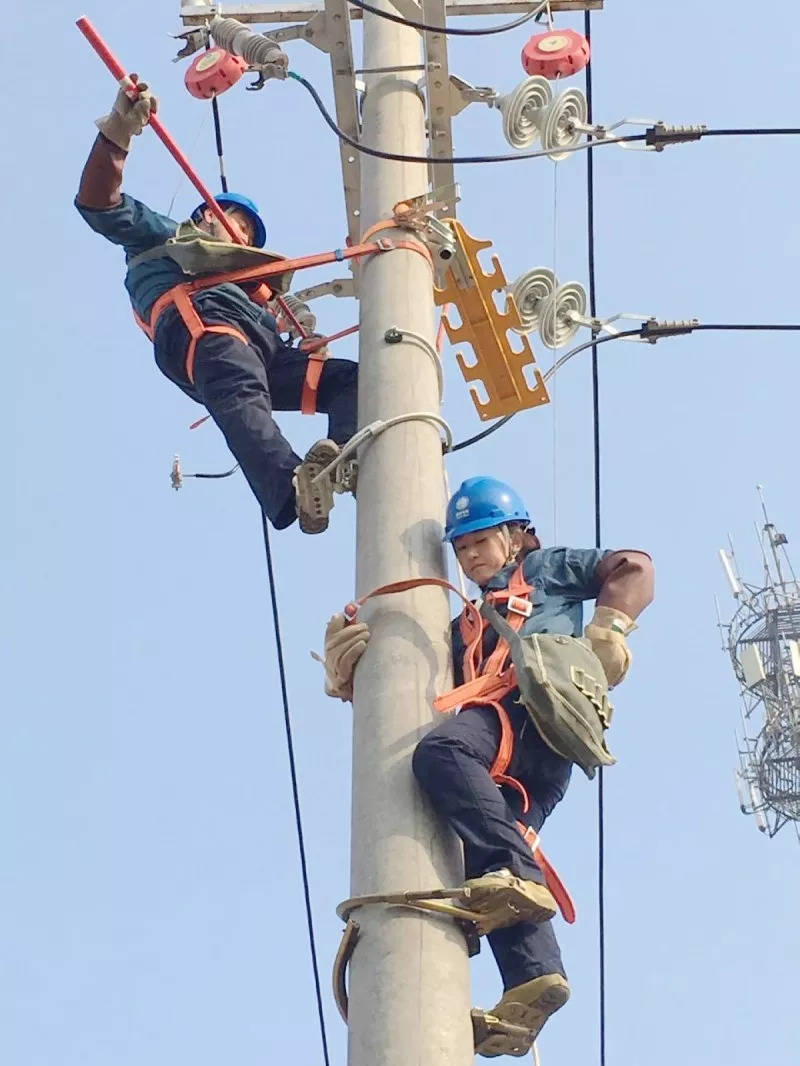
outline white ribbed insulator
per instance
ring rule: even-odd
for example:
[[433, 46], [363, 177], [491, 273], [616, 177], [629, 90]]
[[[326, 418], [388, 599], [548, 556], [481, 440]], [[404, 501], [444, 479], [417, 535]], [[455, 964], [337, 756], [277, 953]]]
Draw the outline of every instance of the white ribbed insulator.
[[560, 150], [577, 146], [583, 131], [575, 128], [574, 123], [585, 124], [587, 117], [587, 99], [580, 90], [572, 88], [565, 91], [553, 100], [542, 120], [541, 131], [542, 147], [553, 161], [560, 161], [572, 153]]
[[555, 290], [558, 283], [554, 272], [548, 268], [540, 267], [528, 271], [520, 276], [507, 290], [513, 297], [520, 316], [520, 327], [512, 327], [516, 333], [527, 334], [536, 330], [539, 324], [540, 309], [543, 303]]
[[287, 294], [282, 297], [285, 304], [295, 317], [300, 325], [311, 334], [315, 331], [317, 323], [317, 317], [311, 310], [308, 305], [293, 294]]
[[580, 323], [575, 321], [572, 316], [584, 317], [586, 308], [586, 293], [583, 287], [576, 282], [562, 284], [543, 302], [540, 308], [539, 332], [543, 343], [547, 348], [556, 349], [562, 347], [572, 339], [580, 327]]
[[288, 67], [288, 57], [278, 44], [267, 36], [256, 34], [246, 25], [234, 19], [217, 16], [211, 20], [209, 28], [215, 43], [227, 51], [243, 58], [253, 67], [277, 66]]
[[520, 150], [529, 148], [538, 140], [543, 113], [552, 99], [552, 90], [549, 82], [541, 76], [532, 76], [524, 81], [509, 94], [496, 98], [491, 104], [503, 113], [503, 129], [505, 138], [512, 147]]

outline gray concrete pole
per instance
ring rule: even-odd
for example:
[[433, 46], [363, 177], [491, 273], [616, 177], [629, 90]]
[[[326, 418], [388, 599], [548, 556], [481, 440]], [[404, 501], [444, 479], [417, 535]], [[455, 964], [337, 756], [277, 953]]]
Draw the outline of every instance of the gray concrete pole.
[[[435, 719], [430, 702], [449, 680], [448, 598], [441, 590], [421, 589], [368, 603], [362, 616], [371, 626], [371, 641], [357, 672], [354, 703], [352, 846], [351, 885], [353, 895], [454, 886], [462, 881], [461, 861], [455, 838], [436, 821], [413, 782], [411, 759], [414, 746]], [[349, 1066], [467, 1066], [473, 1059], [467, 954], [462, 933], [449, 919], [382, 907], [361, 908], [354, 916], [362, 929], [350, 969]], [[384, 583], [421, 575], [445, 576], [444, 557], [441, 543], [444, 494], [440, 432], [428, 423], [409, 422], [388, 430], [361, 452], [358, 484], [357, 587], [359, 597]], [[431, 357], [417, 345], [385, 343], [388, 328], [410, 329], [434, 341], [434, 312], [431, 268], [417, 252], [398, 250], [367, 260], [361, 270], [359, 425], [413, 411], [440, 412], [437, 377]], [[422, 102], [409, 73], [368, 75], [363, 115], [363, 141], [384, 150], [414, 155], [427, 155]], [[427, 167], [361, 156], [363, 229], [390, 215], [395, 202], [426, 191]], [[379, 68], [420, 63], [420, 41], [417, 32], [364, 12], [364, 68]]]

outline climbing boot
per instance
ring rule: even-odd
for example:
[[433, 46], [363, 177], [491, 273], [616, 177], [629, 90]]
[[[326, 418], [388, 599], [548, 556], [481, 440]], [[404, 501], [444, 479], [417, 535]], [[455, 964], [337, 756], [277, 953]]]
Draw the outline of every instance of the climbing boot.
[[524, 921], [543, 922], [551, 919], [556, 915], [557, 905], [547, 886], [517, 877], [506, 868], [466, 881], [457, 894], [457, 898], [467, 907], [476, 913], [476, 923], [482, 934]]
[[295, 469], [294, 480], [297, 513], [301, 530], [308, 534], [317, 534], [327, 529], [329, 522], [329, 514], [334, 504], [333, 495], [334, 473], [314, 483], [314, 479], [331, 463], [335, 461], [341, 450], [333, 440], [325, 439], [314, 444], [308, 451], [302, 464]]
[[473, 1009], [472, 1018], [476, 1053], [486, 1057], [506, 1055], [518, 1057], [525, 1055], [530, 1050], [549, 1017], [566, 1003], [570, 994], [569, 986], [565, 978], [559, 974], [547, 974], [531, 980], [507, 991], [494, 1009], [488, 1012]]

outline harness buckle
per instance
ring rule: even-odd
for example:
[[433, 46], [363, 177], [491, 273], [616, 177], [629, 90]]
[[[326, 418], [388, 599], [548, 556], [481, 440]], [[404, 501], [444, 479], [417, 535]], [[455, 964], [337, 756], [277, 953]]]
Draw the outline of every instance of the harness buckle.
[[510, 596], [507, 602], [507, 608], [508, 612], [520, 615], [525, 618], [529, 618], [533, 611], [533, 606], [527, 598], [516, 596]]

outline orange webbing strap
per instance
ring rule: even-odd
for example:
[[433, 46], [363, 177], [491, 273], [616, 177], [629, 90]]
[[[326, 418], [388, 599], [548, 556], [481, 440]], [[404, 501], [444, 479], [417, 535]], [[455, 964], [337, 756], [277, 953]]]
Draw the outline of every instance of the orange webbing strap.
[[401, 248], [415, 251], [422, 255], [432, 267], [433, 263], [431, 254], [424, 245], [411, 241], [398, 241], [386, 239], [361, 243], [348, 248], [294, 259], [285, 259], [261, 266], [202, 277], [188, 283], [191, 293], [224, 283], [239, 284], [267, 279], [272, 276], [375, 254], [380, 254]]
[[186, 375], [190, 383], [194, 385], [194, 366], [197, 344], [203, 336], [212, 333], [230, 335], [247, 345], [249, 342], [243, 333], [231, 326], [223, 325], [208, 325], [203, 322], [190, 299], [190, 284], [180, 284], [167, 291], [156, 301], [151, 310], [149, 323], [146, 323], [134, 310], [134, 319], [152, 342], [154, 338], [155, 330], [159, 318], [166, 308], [174, 304], [190, 334], [190, 342], [187, 349], [185, 368]]
[[433, 577], [419, 577], [391, 583], [378, 587], [359, 599], [351, 602], [345, 606], [344, 613], [348, 621], [354, 621], [360, 607], [364, 605], [368, 600], [382, 595], [402, 592], [412, 590], [419, 587], [432, 586], [444, 588], [456, 594], [464, 603], [467, 610], [480, 617], [478, 608], [447, 580]]
[[[460, 623], [465, 649], [462, 671], [465, 680], [463, 684], [438, 698], [434, 705], [438, 711], [450, 710], [466, 702], [473, 702], [479, 699], [491, 703], [502, 698], [516, 687], [516, 677], [513, 667], [505, 669], [510, 649], [507, 641], [499, 637], [495, 649], [486, 662], [481, 665], [483, 638], [489, 624], [471, 604], [472, 610], [462, 612]], [[513, 599], [529, 604], [528, 595], [533, 589], [524, 579], [521, 565], [513, 573], [507, 589], [493, 591], [487, 594], [486, 599], [491, 604], [506, 602], [513, 608]], [[507, 615], [507, 622], [515, 631], [519, 631], [527, 616], [510, 608]]]
[[172, 292], [175, 305], [184, 323], [189, 331], [191, 339], [187, 349], [185, 368], [186, 375], [190, 383], [194, 386], [194, 365], [197, 345], [201, 338], [208, 334], [222, 334], [234, 337], [246, 345], [249, 343], [243, 333], [231, 326], [225, 325], [208, 325], [203, 322], [192, 302], [186, 285], [179, 285]]
[[301, 396], [301, 405], [300, 410], [303, 415], [315, 415], [317, 410], [317, 395], [323, 369], [330, 353], [326, 346], [308, 354], [308, 363]]
[[541, 849], [539, 834], [531, 827], [517, 821], [517, 826], [525, 841], [530, 845], [534, 858], [544, 874], [546, 884], [556, 901], [563, 918], [569, 924], [573, 924], [576, 920], [576, 907], [567, 889], [556, 870], [550, 863]]

